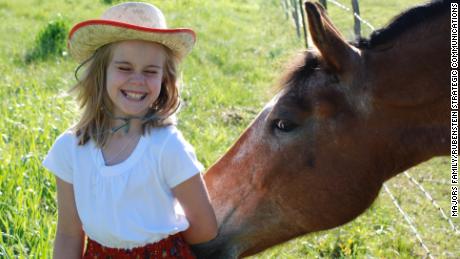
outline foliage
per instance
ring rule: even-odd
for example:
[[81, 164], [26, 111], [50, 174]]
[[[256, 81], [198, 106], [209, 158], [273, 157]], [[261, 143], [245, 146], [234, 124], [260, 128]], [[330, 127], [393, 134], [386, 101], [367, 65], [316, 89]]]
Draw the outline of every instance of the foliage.
[[121, 0], [101, 0], [102, 3], [107, 4], [109, 5], [114, 4], [120, 1]]
[[65, 54], [66, 46], [66, 40], [68, 32], [68, 27], [66, 23], [63, 19], [59, 19], [54, 21], [49, 22], [39, 33], [35, 41], [35, 45], [33, 49], [27, 53], [25, 59], [27, 63], [37, 60], [44, 60], [50, 57], [55, 56], [62, 56]]

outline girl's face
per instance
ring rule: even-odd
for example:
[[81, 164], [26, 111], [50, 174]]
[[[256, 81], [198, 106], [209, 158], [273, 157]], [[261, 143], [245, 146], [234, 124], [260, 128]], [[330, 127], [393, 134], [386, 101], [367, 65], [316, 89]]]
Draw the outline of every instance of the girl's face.
[[115, 116], [143, 116], [147, 113], [149, 108], [157, 99], [160, 93], [163, 76], [163, 69], [165, 62], [166, 54], [162, 46], [151, 42], [131, 40], [117, 43], [113, 46], [112, 59], [107, 68], [106, 78], [108, 95], [114, 105], [114, 110], [112, 111]]

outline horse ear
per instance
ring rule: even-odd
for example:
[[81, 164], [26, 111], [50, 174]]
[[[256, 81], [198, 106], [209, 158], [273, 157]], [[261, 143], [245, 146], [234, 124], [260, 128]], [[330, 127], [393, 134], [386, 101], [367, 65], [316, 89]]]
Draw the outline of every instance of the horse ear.
[[307, 13], [309, 29], [312, 39], [314, 43], [320, 52], [323, 58], [329, 66], [337, 71], [343, 71], [349, 65], [353, 63], [352, 60], [357, 53], [350, 44], [348, 44], [341, 34], [328, 17], [325, 10], [320, 4], [309, 2], [305, 2], [305, 9]]

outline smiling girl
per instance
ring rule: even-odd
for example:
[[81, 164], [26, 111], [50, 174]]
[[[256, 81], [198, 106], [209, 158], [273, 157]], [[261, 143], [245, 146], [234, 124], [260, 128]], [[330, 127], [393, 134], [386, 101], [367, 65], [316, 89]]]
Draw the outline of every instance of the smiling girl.
[[[195, 41], [195, 33], [189, 29], [168, 29], [163, 15], [157, 7], [145, 3], [131, 2], [113, 6], [104, 13], [100, 19], [84, 21], [74, 26], [69, 35], [69, 53], [81, 64], [77, 70], [84, 68], [83, 75], [74, 88], [83, 113], [77, 124], [58, 137], [42, 164], [56, 175], [58, 210], [58, 221], [54, 249], [54, 258], [135, 258], [194, 258], [188, 245], [208, 241], [216, 236], [217, 224], [200, 172], [204, 169], [196, 157], [193, 149], [175, 126], [175, 113], [179, 105], [179, 89], [177, 83], [177, 65], [191, 50]], [[86, 250], [84, 245], [87, 236]]]

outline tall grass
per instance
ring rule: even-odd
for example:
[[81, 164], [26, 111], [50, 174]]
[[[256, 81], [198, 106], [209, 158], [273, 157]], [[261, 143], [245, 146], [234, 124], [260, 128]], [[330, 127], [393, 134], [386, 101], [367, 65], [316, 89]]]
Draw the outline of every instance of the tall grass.
[[[73, 123], [79, 114], [73, 99], [66, 91], [74, 84], [73, 71], [77, 64], [67, 57], [59, 56], [25, 64], [24, 59], [31, 47], [35, 45], [42, 29], [51, 21], [61, 17], [70, 24], [100, 15], [107, 7], [106, 1], [63, 1], [5, 0], [0, 3], [0, 36], [0, 97], [0, 172], [0, 258], [51, 258], [57, 216], [56, 210], [54, 177], [41, 166], [41, 161], [56, 137]], [[303, 43], [296, 38], [294, 28], [290, 21], [285, 20], [280, 3], [276, 0], [261, 1], [227, 0], [212, 1], [198, 0], [153, 1], [165, 12], [170, 27], [188, 26], [195, 29], [198, 35], [197, 46], [182, 66], [184, 85], [182, 95], [184, 105], [180, 114], [180, 128], [188, 140], [195, 146], [200, 160], [208, 167], [229, 147], [272, 94], [271, 89], [285, 62], [302, 48]], [[298, 238], [259, 254], [254, 258], [351, 257], [406, 258], [424, 256], [423, 251], [386, 194], [382, 193], [376, 203], [363, 215], [355, 221], [340, 228]], [[416, 218], [417, 227], [435, 255], [452, 258], [459, 254], [459, 248], [444, 221], [426, 200], [401, 176], [390, 181], [389, 185], [410, 215]], [[431, 181], [448, 179], [448, 159], [435, 159], [411, 170], [414, 174], [436, 198], [444, 209], [449, 209], [448, 186]], [[385, 1], [361, 0], [362, 16], [380, 27], [394, 14], [411, 4], [421, 2], [416, 0], [406, 1], [391, 0]], [[330, 4], [331, 17], [346, 36], [351, 39], [352, 17]]]

